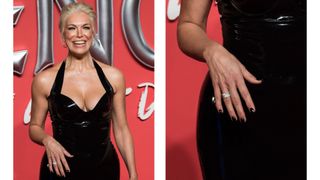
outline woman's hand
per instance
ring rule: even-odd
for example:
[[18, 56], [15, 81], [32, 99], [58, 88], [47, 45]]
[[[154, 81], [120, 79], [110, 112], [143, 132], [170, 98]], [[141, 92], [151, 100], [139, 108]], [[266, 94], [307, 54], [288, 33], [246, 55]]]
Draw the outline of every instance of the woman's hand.
[[47, 136], [43, 141], [43, 144], [45, 147], [46, 152], [48, 160], [48, 167], [52, 173], [53, 171], [53, 169], [58, 176], [66, 176], [65, 171], [70, 172], [70, 169], [66, 160], [65, 156], [70, 157], [74, 157], [70, 153], [65, 150], [63, 146], [52, 137], [51, 136]]
[[221, 113], [223, 112], [222, 101], [223, 101], [232, 120], [239, 120], [245, 122], [246, 118], [244, 110], [241, 101], [240, 96], [241, 96], [250, 112], [255, 112], [255, 107], [249, 92], [246, 86], [245, 81], [246, 80], [251, 83], [256, 84], [260, 84], [262, 80], [257, 80], [239, 61], [237, 58], [227, 51], [224, 47], [217, 43], [212, 42], [204, 51], [203, 56], [206, 61], [210, 71], [210, 74], [214, 91], [214, 99], [217, 110]]

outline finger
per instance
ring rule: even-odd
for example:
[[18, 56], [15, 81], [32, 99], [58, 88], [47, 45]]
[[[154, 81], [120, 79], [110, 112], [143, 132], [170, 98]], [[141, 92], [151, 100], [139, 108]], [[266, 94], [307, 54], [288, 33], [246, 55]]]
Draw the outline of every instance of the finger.
[[250, 112], [255, 112], [255, 106], [248, 89], [244, 81], [244, 79], [242, 79], [237, 82], [237, 85], [241, 96], [245, 102], [247, 107]]
[[58, 165], [57, 161], [58, 163], [57, 158], [53, 158], [52, 161], [52, 165], [55, 172], [58, 176], [61, 176], [58, 166]]
[[57, 159], [57, 166], [60, 172], [61, 176], [64, 176], [65, 178], [65, 174], [62, 163], [61, 162], [61, 158], [59, 156], [55, 159]]
[[215, 103], [216, 108], [219, 113], [223, 113], [223, 109], [221, 99], [221, 92], [218, 82], [216, 80], [212, 80], [213, 86], [214, 91]]
[[[226, 107], [230, 117], [233, 120], [237, 120], [237, 117], [233, 107], [232, 102], [230, 97], [223, 97], [222, 95], [223, 101]], [[221, 90], [221, 94], [224, 93], [225, 93], [229, 92], [226, 86], [227, 85], [225, 85], [222, 83], [220, 83]]]
[[257, 78], [253, 75], [241, 64], [240, 63], [240, 68], [243, 75], [244, 79], [253, 84], [259, 84], [263, 81], [261, 80], [257, 80]]
[[229, 98], [231, 99], [234, 109], [235, 109], [238, 116], [240, 120], [241, 121], [245, 122], [246, 120], [245, 114], [243, 108], [238, 92], [235, 86], [229, 88], [230, 93], [230, 97]]
[[63, 149], [63, 151], [64, 155], [71, 158], [72, 157], [74, 156], [70, 154], [67, 150]]
[[63, 155], [62, 157], [61, 155], [61, 161], [64, 167], [67, 172], [70, 172], [70, 167], [69, 169], [68, 163]]
[[53, 172], [52, 161], [51, 157], [47, 152], [48, 165], [48, 169], [49, 167], [50, 172]]

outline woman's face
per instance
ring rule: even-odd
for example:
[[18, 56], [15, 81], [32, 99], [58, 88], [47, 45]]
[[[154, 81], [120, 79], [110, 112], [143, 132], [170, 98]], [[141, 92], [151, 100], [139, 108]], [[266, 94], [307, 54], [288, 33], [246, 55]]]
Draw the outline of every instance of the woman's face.
[[64, 27], [63, 38], [66, 45], [72, 55], [80, 57], [85, 55], [88, 53], [93, 41], [94, 31], [93, 23], [90, 18], [86, 13], [79, 11], [80, 12], [75, 12], [70, 15], [66, 18], [65, 26]]

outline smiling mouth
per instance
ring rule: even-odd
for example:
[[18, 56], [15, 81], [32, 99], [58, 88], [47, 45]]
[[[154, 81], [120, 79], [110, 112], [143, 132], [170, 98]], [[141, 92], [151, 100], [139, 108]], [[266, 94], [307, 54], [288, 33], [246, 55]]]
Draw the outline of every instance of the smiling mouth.
[[86, 44], [86, 41], [82, 40], [77, 40], [79, 41], [73, 41], [73, 44], [77, 46], [82, 46]]

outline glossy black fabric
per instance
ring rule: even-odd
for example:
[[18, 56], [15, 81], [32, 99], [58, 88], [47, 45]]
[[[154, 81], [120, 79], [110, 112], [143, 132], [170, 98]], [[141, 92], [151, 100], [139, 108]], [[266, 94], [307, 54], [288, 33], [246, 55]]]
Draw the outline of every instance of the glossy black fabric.
[[66, 178], [60, 177], [50, 172], [47, 166], [48, 161], [45, 153], [41, 162], [40, 179], [43, 180], [55, 180], [59, 179], [78, 180], [103, 180], [107, 179], [114, 180], [119, 180], [119, 161], [115, 150], [110, 140], [110, 125], [113, 94], [114, 94], [112, 87], [108, 81], [99, 65], [94, 61], [95, 67], [100, 80], [106, 92], [103, 95], [92, 110], [85, 112], [71, 99], [61, 93], [63, 82], [65, 67], [65, 60], [61, 66], [58, 72], [48, 100], [49, 110], [52, 122], [53, 132], [53, 137], [69, 152], [75, 157], [71, 158], [67, 158], [67, 159], [71, 172], [66, 174]]
[[277, 3], [264, 11], [269, 11], [262, 15], [255, 11], [256, 15], [244, 13], [249, 10], [238, 10], [242, 6], [235, 7], [231, 2], [222, 0], [218, 4], [223, 30], [224, 46], [241, 61], [250, 72], [263, 81], [262, 85], [254, 85], [246, 83], [256, 107], [257, 112], [251, 113], [246, 109], [247, 123], [234, 122], [229, 117], [226, 109], [224, 106], [225, 113], [219, 114], [211, 100], [213, 96], [213, 89], [209, 74], [205, 79], [201, 93], [198, 112], [197, 137], [198, 151], [203, 175], [203, 179], [210, 180], [279, 180], [301, 180], [306, 179], [306, 33], [305, 10], [299, 1], [290, 1], [291, 11], [286, 7], [281, 7], [281, 3]]

